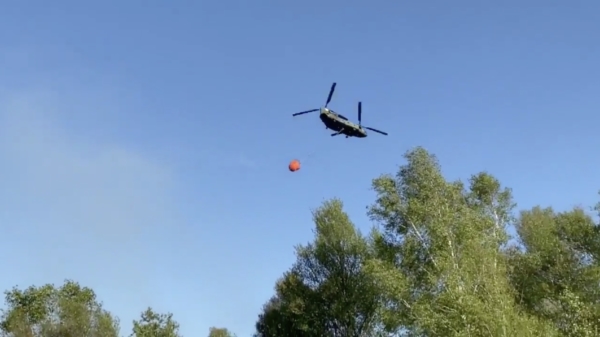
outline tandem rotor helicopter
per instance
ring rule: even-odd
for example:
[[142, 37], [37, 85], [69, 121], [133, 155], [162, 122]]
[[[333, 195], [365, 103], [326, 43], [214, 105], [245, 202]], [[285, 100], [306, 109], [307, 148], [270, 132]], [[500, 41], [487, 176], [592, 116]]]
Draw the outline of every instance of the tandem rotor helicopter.
[[365, 129], [373, 131], [387, 136], [387, 133], [373, 128], [362, 126], [361, 122], [362, 112], [362, 105], [360, 101], [358, 104], [358, 124], [351, 122], [344, 116], [328, 108], [327, 107], [331, 100], [337, 83], [334, 82], [331, 87], [326, 103], [324, 107], [301, 112], [293, 114], [292, 116], [296, 116], [309, 113], [320, 111], [320, 118], [327, 128], [336, 132], [330, 135], [335, 136], [342, 134], [346, 136], [346, 138], [351, 137], [363, 138], [367, 137], [367, 133]]

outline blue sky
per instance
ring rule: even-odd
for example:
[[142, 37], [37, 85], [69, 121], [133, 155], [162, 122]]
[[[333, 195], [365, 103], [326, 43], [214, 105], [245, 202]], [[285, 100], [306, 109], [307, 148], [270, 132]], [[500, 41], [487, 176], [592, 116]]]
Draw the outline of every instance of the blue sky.
[[[438, 156], [449, 179], [464, 179], [481, 170], [488, 170], [513, 189], [518, 206], [551, 205], [562, 210], [577, 205], [592, 206], [600, 188], [599, 161], [600, 54], [599, 3], [595, 1], [405, 1], [346, 2], [322, 1], [283, 2], [267, 1], [21, 1], [6, 2], [0, 12], [0, 173], [4, 179], [0, 193], [0, 246], [5, 276], [0, 279], [0, 289], [73, 279], [95, 289], [107, 308], [122, 318], [123, 334], [129, 334], [130, 322], [147, 306], [174, 313], [185, 336], [204, 335], [210, 326], [226, 326], [241, 336], [250, 336], [260, 307], [271, 295], [274, 282], [294, 261], [294, 246], [312, 239], [311, 210], [330, 197], [341, 197], [357, 225], [366, 231], [370, 226], [364, 208], [374, 200], [369, 181], [380, 174], [395, 172], [405, 151], [420, 144]], [[355, 116], [357, 100], [363, 100], [363, 124], [390, 132], [388, 137], [373, 134], [365, 139], [331, 138], [315, 114], [293, 119], [291, 113], [323, 105], [332, 81], [339, 83], [331, 107], [349, 117]], [[302, 170], [292, 175], [285, 167], [295, 157], [303, 162]]]

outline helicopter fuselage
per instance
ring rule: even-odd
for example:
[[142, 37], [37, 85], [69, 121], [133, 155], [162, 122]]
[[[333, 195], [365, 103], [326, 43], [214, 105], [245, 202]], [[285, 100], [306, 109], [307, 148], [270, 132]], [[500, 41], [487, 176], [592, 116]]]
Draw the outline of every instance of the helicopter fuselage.
[[325, 124], [326, 128], [340, 133], [341, 134], [346, 135], [346, 137], [353, 137], [362, 138], [367, 137], [367, 133], [362, 127], [355, 123], [351, 122], [343, 116], [337, 113], [332, 110], [325, 108], [320, 108], [320, 116], [321, 121]]
[[361, 123], [362, 109], [362, 103], [358, 101], [358, 124], [351, 122], [346, 117], [327, 108], [328, 105], [331, 101], [332, 96], [335, 90], [336, 84], [335, 81], [331, 87], [327, 100], [324, 106], [320, 108], [317, 108], [295, 113], [291, 116], [297, 116], [309, 113], [319, 112], [321, 121], [325, 124], [326, 128], [335, 131], [331, 136], [345, 135], [346, 138], [351, 137], [364, 138], [368, 136], [366, 130], [373, 131], [384, 135], [388, 134], [384, 132], [370, 127], [363, 127]]

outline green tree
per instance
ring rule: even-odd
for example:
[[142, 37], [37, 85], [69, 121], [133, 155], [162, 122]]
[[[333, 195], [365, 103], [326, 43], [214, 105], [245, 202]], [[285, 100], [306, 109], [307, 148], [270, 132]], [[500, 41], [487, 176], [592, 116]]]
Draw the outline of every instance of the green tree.
[[535, 207], [531, 210], [521, 212], [516, 228], [520, 239], [520, 249], [514, 248], [509, 252], [509, 260], [512, 267], [510, 277], [517, 294], [517, 300], [526, 311], [538, 317], [551, 320], [565, 336], [598, 336], [600, 331], [600, 287], [600, 268], [599, 264], [600, 250], [600, 236], [599, 228], [590, 216], [585, 214], [584, 210], [577, 208], [567, 212], [557, 213], [550, 208]]
[[441, 169], [435, 157], [420, 147], [405, 154], [407, 162], [395, 176], [385, 175], [373, 180], [373, 186], [377, 194], [377, 200], [370, 210], [371, 218], [381, 227], [381, 233], [375, 232], [372, 237], [381, 260], [372, 260], [368, 268], [386, 295], [387, 303], [383, 319], [389, 332], [407, 331], [410, 336], [551, 336], [557, 334], [548, 323], [522, 314], [513, 299], [512, 290], [508, 281], [506, 260], [501, 248], [507, 237], [504, 227], [509, 220], [512, 203], [509, 190], [503, 189], [495, 178], [485, 173], [473, 176], [467, 190], [461, 182], [449, 182], [442, 176]]
[[24, 290], [19, 289], [16, 287], [9, 291], [5, 292], [5, 302], [6, 308], [1, 316], [0, 328], [4, 336], [23, 337], [117, 337], [119, 329], [118, 321], [107, 311], [103, 309], [101, 303], [97, 301], [95, 293], [91, 289], [84, 287], [73, 281], [66, 281], [59, 289], [50, 284], [40, 287], [32, 286]]
[[209, 330], [209, 336], [207, 337], [235, 337], [235, 335], [225, 328], [221, 328], [211, 327]]
[[[279, 285], [283, 280], [279, 280], [276, 288], [277, 294], [274, 296], [265, 304], [256, 324], [256, 332], [255, 337], [286, 336], [307, 336], [310, 332], [309, 326], [301, 325], [302, 315], [304, 314], [303, 307], [298, 308], [294, 306], [294, 301], [288, 301], [279, 290]], [[298, 298], [296, 298], [296, 303], [298, 302]]]
[[312, 214], [316, 226], [314, 241], [306, 245], [297, 247], [297, 261], [278, 283], [276, 287], [277, 296], [268, 303], [257, 324], [258, 335], [265, 337], [287, 335], [308, 336], [372, 336], [377, 327], [380, 300], [372, 279], [363, 270], [362, 265], [370, 258], [368, 242], [360, 233], [343, 210], [342, 202], [335, 199], [325, 203]]
[[154, 312], [152, 308], [147, 308], [141, 315], [140, 320], [133, 320], [133, 331], [130, 337], [180, 337], [179, 330], [179, 324], [173, 319], [173, 315], [171, 313], [165, 314], [161, 314]]

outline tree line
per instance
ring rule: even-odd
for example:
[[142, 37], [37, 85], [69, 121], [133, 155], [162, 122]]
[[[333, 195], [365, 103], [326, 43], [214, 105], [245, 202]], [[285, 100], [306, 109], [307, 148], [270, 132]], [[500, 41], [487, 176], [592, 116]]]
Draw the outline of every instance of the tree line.
[[[74, 281], [68, 280], [59, 287], [49, 284], [37, 287], [31, 286], [25, 289], [14, 288], [5, 292], [5, 307], [0, 318], [0, 335], [4, 337], [120, 337], [120, 327], [118, 318], [103, 308], [102, 303], [97, 299], [93, 290], [82, 286]], [[140, 318], [134, 321], [130, 337], [181, 337], [178, 324], [171, 313], [163, 314], [157, 313], [152, 308], [148, 308], [140, 314]], [[209, 330], [208, 337], [234, 337], [226, 328], [213, 328]]]
[[[264, 305], [256, 323], [254, 337], [434, 337], [600, 336], [600, 226], [593, 217], [600, 209], [575, 208], [561, 212], [539, 206], [518, 212], [510, 190], [487, 172], [475, 174], [466, 182], [445, 180], [436, 157], [420, 147], [405, 153], [406, 163], [393, 174], [382, 175], [371, 182], [377, 197], [367, 211], [375, 226], [367, 233], [361, 233], [345, 211], [341, 199], [330, 199], [312, 212], [315, 225], [313, 241], [297, 247], [295, 263], [276, 282], [273, 295]], [[118, 319], [104, 309], [92, 290], [71, 280], [59, 287], [48, 285], [7, 291], [0, 326], [2, 337], [119, 337]], [[130, 337], [179, 337], [179, 327], [171, 314], [159, 314], [148, 308], [133, 325]], [[234, 337], [227, 329], [210, 328], [209, 337]], [[507, 227], [515, 228], [515, 237], [510, 238]]]

